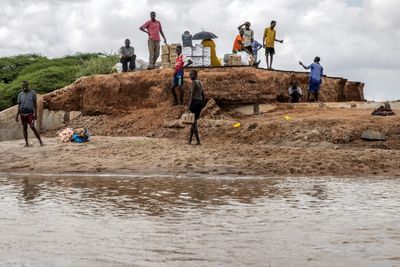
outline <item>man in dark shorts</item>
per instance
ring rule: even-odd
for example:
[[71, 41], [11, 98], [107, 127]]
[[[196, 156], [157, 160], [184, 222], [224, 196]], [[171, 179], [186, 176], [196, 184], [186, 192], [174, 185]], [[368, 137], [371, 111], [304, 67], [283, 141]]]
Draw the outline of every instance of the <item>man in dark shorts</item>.
[[[174, 74], [173, 79], [171, 86], [171, 90], [174, 98], [174, 105], [180, 104], [181, 106], [183, 103], [183, 89], [182, 89], [184, 74], [184, 68], [192, 64], [193, 62], [189, 59], [185, 64], [185, 58], [183, 54], [182, 53], [182, 48], [181, 46], [177, 46], [176, 51], [177, 55]], [[179, 101], [175, 90], [175, 89], [177, 86], [180, 94]]]
[[39, 141], [40, 145], [43, 145], [39, 132], [35, 127], [34, 123], [37, 118], [37, 101], [36, 92], [30, 89], [28, 81], [24, 81], [22, 85], [22, 90], [19, 94], [17, 99], [18, 107], [18, 111], [15, 119], [17, 123], [20, 116], [23, 127], [23, 133], [25, 141], [25, 146], [27, 147], [29, 146], [27, 128], [28, 124], [32, 130]]
[[[275, 42], [278, 42], [283, 43], [283, 40], [280, 40], [276, 39], [276, 31], [275, 29], [276, 25], [276, 21], [271, 21], [270, 27], [266, 28], [264, 32], [263, 41], [263, 45], [265, 48], [266, 60], [268, 69], [272, 69], [273, 57], [275, 54]], [[269, 57], [270, 55], [270, 59], [269, 61]]]
[[197, 141], [196, 145], [201, 145], [199, 134], [198, 130], [197, 121], [200, 117], [201, 112], [203, 107], [204, 96], [204, 92], [201, 84], [199, 80], [198, 79], [198, 74], [196, 70], [191, 70], [189, 75], [191, 80], [192, 80], [192, 85], [189, 102], [188, 106], [188, 110], [193, 113], [194, 113], [195, 117], [195, 121], [192, 125], [189, 137], [189, 142], [187, 143], [191, 144], [193, 136], [194, 135]]
[[323, 73], [323, 68], [321, 64], [320, 63], [320, 57], [315, 57], [314, 61], [315, 62], [308, 66], [306, 66], [301, 62], [298, 63], [305, 69], [311, 69], [310, 76], [308, 92], [308, 101], [310, 101], [310, 95], [313, 95], [313, 101], [318, 102], [319, 100], [319, 95], [320, 87], [322, 83]]

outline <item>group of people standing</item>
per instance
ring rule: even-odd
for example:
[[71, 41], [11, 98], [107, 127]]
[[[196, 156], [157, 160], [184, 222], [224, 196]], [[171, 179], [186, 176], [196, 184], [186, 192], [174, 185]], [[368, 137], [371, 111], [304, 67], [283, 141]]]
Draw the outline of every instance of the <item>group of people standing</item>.
[[[283, 43], [283, 40], [276, 39], [276, 21], [271, 21], [271, 25], [264, 30], [263, 41], [261, 45], [254, 37], [254, 32], [251, 28], [251, 22], [246, 22], [238, 26], [239, 33], [234, 40], [232, 52], [235, 53], [243, 51], [248, 52], [250, 60], [250, 65], [258, 66], [260, 64], [260, 60], [258, 60], [258, 52], [261, 48], [265, 48], [266, 61], [268, 69], [272, 69], [273, 58], [275, 54], [275, 42]], [[154, 69], [156, 66], [156, 62], [160, 55], [160, 42], [162, 37], [165, 44], [168, 44], [160, 21], [156, 19], [156, 14], [154, 11], [150, 13], [150, 20], [144, 23], [139, 29], [148, 35], [149, 64], [148, 69]], [[130, 39], [125, 39], [125, 46], [122, 46], [119, 51], [124, 72], [135, 69], [135, 63], [136, 57], [134, 53], [134, 48], [130, 46]], [[211, 51], [215, 51], [215, 47], [212, 47]], [[206, 41], [210, 40], [203, 40], [202, 44]]]
[[[261, 63], [257, 58], [258, 51], [262, 48], [265, 48], [266, 61], [268, 69], [272, 69], [273, 57], [275, 54], [275, 42], [283, 43], [283, 40], [276, 39], [276, 21], [271, 21], [270, 27], [266, 28], [264, 32], [262, 45], [254, 39], [254, 34], [250, 22], [246, 22], [238, 26], [239, 34], [235, 39], [232, 52], [236, 53], [240, 51], [244, 51], [249, 54], [251, 65], [257, 66]], [[43, 144], [39, 133], [34, 124], [37, 116], [37, 101], [35, 91], [31, 90], [27, 81], [24, 81], [21, 91], [18, 96], [18, 111], [15, 120], [21, 119], [26, 146], [29, 146], [28, 140], [27, 129], [29, 125], [38, 139], [41, 145]], [[150, 12], [150, 20], [143, 24], [139, 29], [148, 35], [149, 65], [148, 69], [152, 69], [156, 68], [156, 62], [160, 54], [160, 42], [162, 37], [166, 45], [167, 43], [162, 27], [161, 22], [156, 19], [156, 12]], [[189, 145], [192, 141], [194, 135], [198, 145], [201, 145], [197, 124], [203, 106], [204, 98], [204, 92], [196, 70], [191, 70], [189, 76], [192, 82], [188, 106], [188, 111], [194, 113], [195, 119], [190, 132]], [[183, 104], [184, 93], [182, 87], [184, 80], [184, 69], [193, 63], [190, 59], [186, 61], [182, 53], [182, 47], [178, 46], [176, 49], [177, 58], [175, 64], [175, 70], [170, 89], [173, 96], [174, 105]], [[316, 57], [314, 61], [311, 65], [307, 66], [300, 62], [299, 63], [303, 68], [311, 70], [308, 99], [310, 102], [310, 95], [314, 95], [314, 101], [318, 101], [320, 86], [322, 82], [323, 72], [323, 68], [320, 64], [320, 58]], [[131, 71], [136, 68], [135, 64], [136, 58], [135, 51], [131, 44], [129, 39], [125, 39], [125, 45], [120, 48], [121, 61], [124, 72]], [[299, 102], [302, 97], [302, 90], [298, 85], [297, 81], [293, 81], [289, 89], [289, 93], [292, 102]], [[178, 87], [178, 94], [174, 91]]]
[[[276, 29], [277, 22], [272, 20], [269, 27], [265, 28], [263, 36], [263, 44], [259, 43], [254, 37], [254, 32], [251, 28], [251, 22], [246, 22], [238, 26], [239, 33], [236, 37], [234, 41], [232, 52], [236, 53], [244, 51], [250, 56], [249, 64], [258, 67], [260, 60], [258, 60], [258, 51], [263, 48], [265, 48], [265, 52], [267, 67], [268, 69], [272, 69], [272, 65], [275, 52], [275, 42], [283, 43], [283, 40], [277, 39], [276, 36]], [[301, 62], [298, 63], [305, 69], [310, 69], [311, 72], [307, 97], [307, 101], [319, 101], [319, 92], [322, 81], [323, 73], [323, 68], [320, 64], [320, 58], [316, 57], [311, 65], [306, 66]], [[288, 90], [292, 103], [298, 103], [303, 97], [303, 93], [297, 81], [293, 81]]]
[[275, 55], [275, 42], [283, 43], [283, 40], [276, 39], [276, 31], [275, 29], [276, 25], [276, 21], [271, 21], [271, 25], [264, 30], [263, 41], [262, 46], [254, 37], [254, 32], [251, 28], [251, 22], [246, 22], [238, 26], [239, 33], [236, 37], [234, 41], [232, 52], [235, 53], [243, 51], [247, 52], [249, 56], [249, 61], [251, 65], [258, 67], [261, 61], [256, 59], [258, 59], [258, 52], [261, 48], [265, 48], [266, 61], [268, 69], [272, 69], [273, 56]]
[[[164, 34], [161, 22], [156, 19], [156, 12], [150, 12], [150, 20], [144, 23], [139, 29], [144, 32], [148, 35], [149, 64], [148, 69], [156, 69], [156, 62], [160, 55], [160, 46], [161, 36], [163, 39], [165, 44], [168, 44]], [[121, 60], [123, 72], [132, 71], [136, 68], [135, 64], [136, 56], [134, 52], [134, 48], [130, 44], [130, 39], [125, 39], [125, 45], [120, 48], [119, 52]]]

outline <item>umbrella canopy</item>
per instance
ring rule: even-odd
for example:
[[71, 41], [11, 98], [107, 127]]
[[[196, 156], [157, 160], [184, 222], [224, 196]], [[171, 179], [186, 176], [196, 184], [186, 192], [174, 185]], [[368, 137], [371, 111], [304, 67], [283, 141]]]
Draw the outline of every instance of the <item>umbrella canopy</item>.
[[193, 35], [192, 39], [195, 40], [213, 39], [218, 38], [216, 35], [210, 32], [203, 31], [198, 33], [197, 33], [194, 35]]

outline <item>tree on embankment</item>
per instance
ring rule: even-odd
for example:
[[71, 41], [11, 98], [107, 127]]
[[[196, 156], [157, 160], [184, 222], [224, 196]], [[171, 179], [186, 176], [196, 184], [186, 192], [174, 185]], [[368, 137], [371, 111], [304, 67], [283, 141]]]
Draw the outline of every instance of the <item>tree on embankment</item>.
[[0, 111], [16, 104], [16, 99], [21, 87], [22, 81], [26, 80], [29, 81], [31, 87], [39, 93], [48, 93], [73, 83], [77, 79], [83, 76], [88, 76], [96, 74], [107, 74], [113, 72], [113, 66], [117, 63], [119, 58], [115, 55], [108, 55], [100, 53], [80, 53], [73, 55], [60, 58], [49, 59], [43, 56], [35, 54], [27, 54], [0, 58]]

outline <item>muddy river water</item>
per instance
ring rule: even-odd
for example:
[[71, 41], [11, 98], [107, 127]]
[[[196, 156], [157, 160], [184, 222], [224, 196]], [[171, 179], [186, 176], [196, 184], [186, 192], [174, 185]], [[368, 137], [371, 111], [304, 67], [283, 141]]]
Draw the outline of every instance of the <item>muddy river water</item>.
[[400, 266], [400, 181], [395, 179], [303, 178], [185, 178], [163, 177], [88, 177], [52, 176], [38, 177], [0, 174], [0, 266]]

